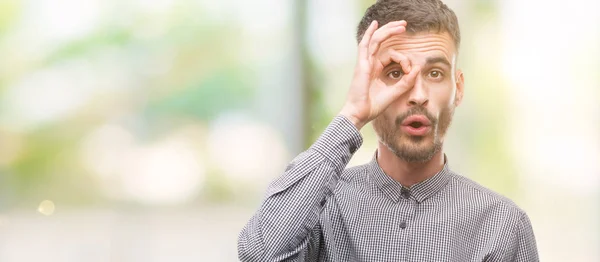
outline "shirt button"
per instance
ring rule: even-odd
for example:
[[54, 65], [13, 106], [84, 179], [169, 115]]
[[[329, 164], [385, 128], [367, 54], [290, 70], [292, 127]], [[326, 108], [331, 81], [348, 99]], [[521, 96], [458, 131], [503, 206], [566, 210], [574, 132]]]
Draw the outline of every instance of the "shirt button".
[[296, 165], [294, 164], [296, 163], [292, 162], [288, 164], [285, 170], [285, 172], [289, 171], [291, 169]]
[[402, 187], [401, 191], [401, 195], [404, 199], [408, 199], [410, 196], [410, 192], [407, 188], [403, 187]]
[[351, 145], [349, 149], [350, 149], [350, 153], [355, 153], [357, 151], [357, 147], [355, 145]]
[[408, 224], [404, 221], [402, 221], [399, 226], [400, 226], [401, 229], [405, 229], [407, 225]]

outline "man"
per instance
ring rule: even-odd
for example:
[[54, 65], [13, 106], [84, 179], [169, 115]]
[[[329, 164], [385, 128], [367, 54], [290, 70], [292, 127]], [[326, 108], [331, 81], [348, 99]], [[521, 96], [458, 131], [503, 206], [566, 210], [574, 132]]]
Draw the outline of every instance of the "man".
[[[358, 27], [358, 60], [345, 105], [314, 144], [290, 163], [286, 171], [268, 187], [266, 199], [238, 237], [239, 260], [249, 261], [539, 261], [529, 216], [511, 201], [450, 170], [442, 146], [455, 109], [463, 99], [464, 83], [463, 73], [456, 68], [460, 34], [456, 15], [439, 0], [380, 0], [368, 9]], [[380, 141], [371, 163], [346, 169], [347, 162], [363, 142], [359, 130], [371, 120]]]

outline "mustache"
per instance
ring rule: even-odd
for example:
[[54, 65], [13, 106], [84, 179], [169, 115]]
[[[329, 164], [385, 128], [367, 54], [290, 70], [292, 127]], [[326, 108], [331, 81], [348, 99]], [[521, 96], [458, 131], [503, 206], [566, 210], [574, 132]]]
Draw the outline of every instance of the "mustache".
[[403, 121], [407, 118], [413, 115], [423, 115], [428, 118], [429, 122], [430, 121], [432, 126], [436, 126], [438, 122], [438, 119], [428, 112], [426, 108], [422, 106], [414, 106], [416, 107], [411, 107], [408, 111], [397, 117], [395, 121], [396, 126], [400, 126]]

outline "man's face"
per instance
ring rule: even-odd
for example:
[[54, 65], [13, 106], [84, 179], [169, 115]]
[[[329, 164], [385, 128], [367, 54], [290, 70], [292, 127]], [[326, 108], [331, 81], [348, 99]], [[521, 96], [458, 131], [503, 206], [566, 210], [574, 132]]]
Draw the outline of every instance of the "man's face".
[[[382, 143], [400, 158], [408, 162], [424, 162], [430, 160], [442, 147], [444, 137], [453, 117], [454, 108], [462, 101], [463, 87], [463, 73], [455, 69], [456, 57], [456, 48], [452, 38], [448, 33], [432, 33], [424, 32], [415, 34], [403, 34], [392, 37], [383, 42], [377, 55], [382, 56], [392, 50], [399, 52], [405, 56], [412, 66], [419, 65], [422, 69], [416, 79], [414, 86], [395, 101], [380, 115], [373, 122], [374, 128]], [[391, 63], [384, 68], [378, 80], [390, 87], [397, 83], [404, 74], [400, 65], [396, 63]]]

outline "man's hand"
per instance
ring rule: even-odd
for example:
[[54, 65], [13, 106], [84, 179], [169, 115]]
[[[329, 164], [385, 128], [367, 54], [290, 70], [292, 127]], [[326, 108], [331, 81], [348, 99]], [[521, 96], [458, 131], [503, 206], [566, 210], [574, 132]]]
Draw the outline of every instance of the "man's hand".
[[[380, 114], [394, 101], [413, 86], [417, 75], [421, 71], [418, 66], [411, 67], [407, 58], [398, 52], [394, 51], [390, 51], [378, 57], [380, 44], [385, 40], [395, 35], [401, 34], [406, 31], [406, 21], [401, 21], [391, 22], [378, 29], [377, 21], [373, 21], [364, 34], [358, 48], [358, 59], [350, 89], [345, 104], [341, 110], [340, 114], [348, 118], [359, 130], [366, 124]], [[383, 68], [392, 62], [395, 62], [401, 65], [402, 69], [405, 73], [399, 81], [392, 86], [386, 85], [380, 78]]]

